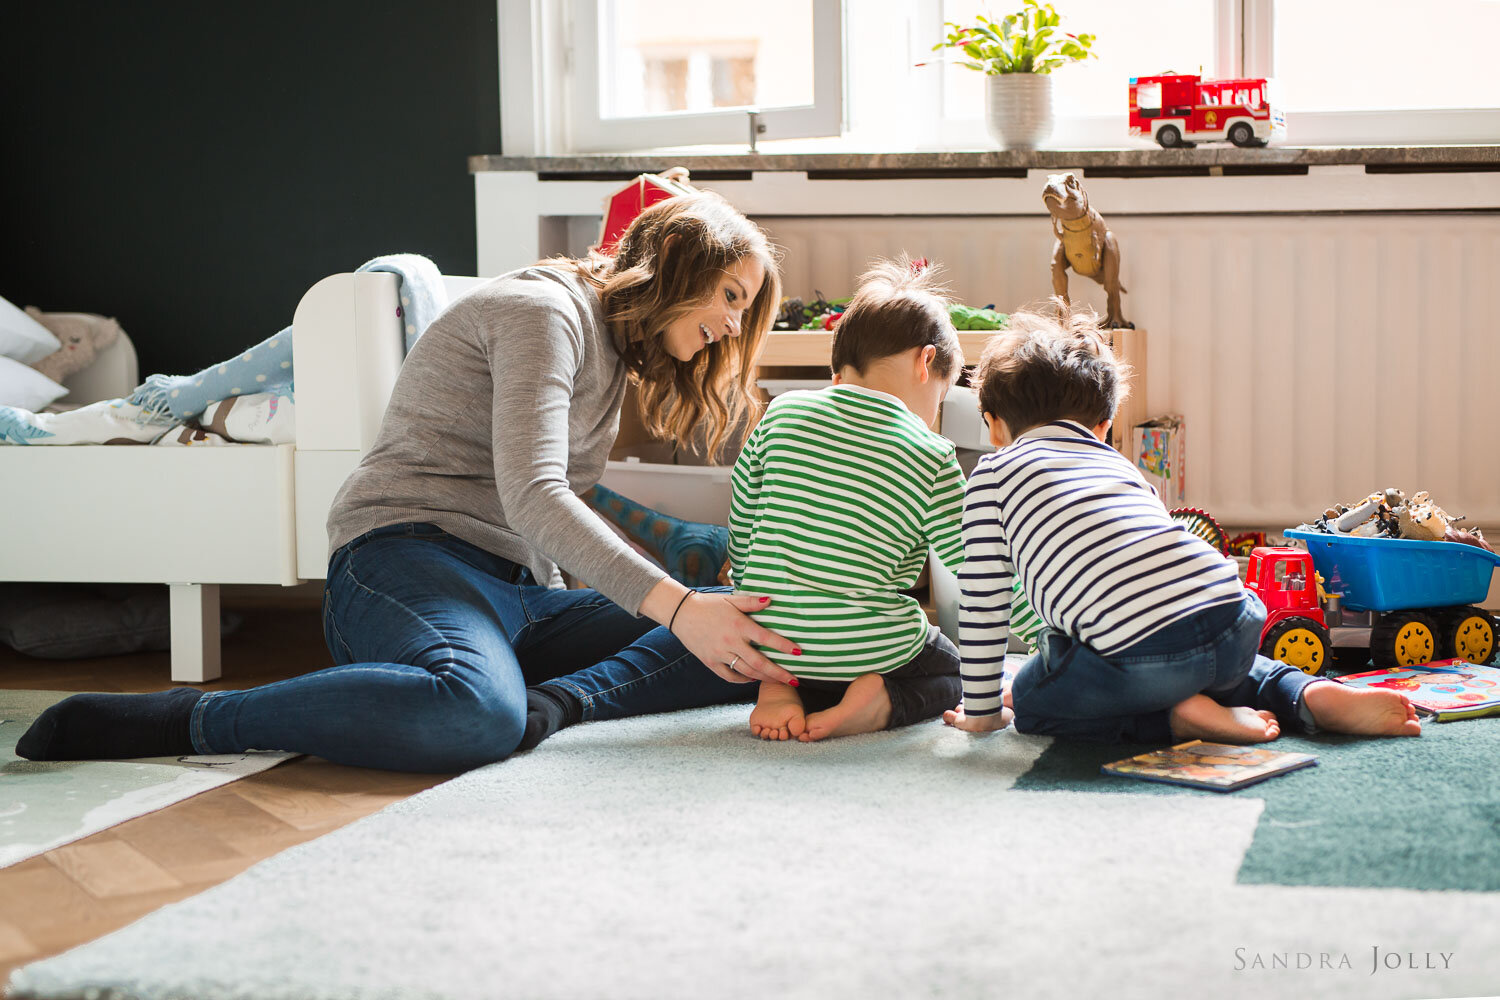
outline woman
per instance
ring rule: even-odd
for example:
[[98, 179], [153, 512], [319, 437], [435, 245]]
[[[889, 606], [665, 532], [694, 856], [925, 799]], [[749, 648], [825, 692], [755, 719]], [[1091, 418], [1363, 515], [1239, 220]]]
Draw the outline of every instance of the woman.
[[[745, 613], [768, 605], [761, 595], [690, 591], [628, 548], [577, 498], [603, 474], [628, 380], [638, 381], [641, 415], [649, 430], [683, 443], [702, 435], [714, 452], [750, 406], [754, 359], [776, 313], [780, 294], [776, 263], [763, 233], [719, 197], [704, 193], [670, 199], [645, 211], [622, 237], [615, 257], [549, 261], [496, 279], [454, 303], [420, 338], [403, 366], [375, 443], [337, 495], [329, 516], [330, 557], [324, 603], [325, 637], [338, 666], [248, 691], [208, 692], [185, 688], [145, 695], [78, 695], [48, 709], [22, 738], [17, 752], [31, 759], [93, 759], [270, 749], [302, 751], [343, 763], [408, 771], [458, 771], [497, 761], [571, 723], [747, 699], [751, 680], [796, 681], [757, 650], [759, 644], [795, 653], [792, 643], [755, 624]], [[559, 565], [599, 589], [561, 591]]]

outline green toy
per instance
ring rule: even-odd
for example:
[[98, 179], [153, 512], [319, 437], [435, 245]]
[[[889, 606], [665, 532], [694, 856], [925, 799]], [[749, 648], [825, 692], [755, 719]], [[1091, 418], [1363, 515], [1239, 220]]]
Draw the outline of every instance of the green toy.
[[1008, 321], [1008, 315], [985, 307], [973, 307], [960, 304], [952, 304], [949, 308], [951, 322], [957, 330], [968, 331], [997, 330], [1004, 328]]

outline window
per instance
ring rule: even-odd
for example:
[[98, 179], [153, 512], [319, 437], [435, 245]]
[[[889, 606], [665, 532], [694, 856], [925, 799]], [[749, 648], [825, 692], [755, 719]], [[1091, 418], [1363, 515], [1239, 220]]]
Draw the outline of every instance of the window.
[[[1124, 121], [1129, 77], [1201, 72], [1205, 76], [1219, 75], [1215, 45], [1215, 4], [1209, 0], [1152, 0], [1150, 6], [1116, 0], [1068, 0], [1057, 5], [1063, 16], [1061, 28], [1074, 34], [1084, 32], [1099, 36], [1093, 48], [1096, 57], [1053, 71], [1055, 112], [1061, 117], [1108, 116]], [[983, 76], [978, 72], [952, 65], [945, 68], [945, 111], [952, 117], [983, 117]], [[977, 0], [944, 0], [943, 20], [969, 24], [977, 12], [998, 20], [1018, 4], [983, 3]]]
[[[846, 46], [849, 115], [853, 141], [863, 148], [993, 148], [984, 126], [985, 74], [946, 62], [952, 52], [930, 50], [944, 36], [943, 22], [967, 23], [977, 12], [998, 20], [1019, 6], [1019, 0], [862, 0], [847, 5]], [[1049, 146], [1117, 146], [1127, 143], [1128, 79], [1170, 70], [1215, 74], [1227, 61], [1219, 27], [1221, 9], [1228, 9], [1236, 0], [1072, 0], [1058, 4], [1064, 31], [1097, 34], [1096, 58], [1062, 67], [1052, 74], [1057, 125]]]
[[1500, 75], [1495, 66], [1495, 44], [1500, 38], [1500, 3], [1493, 0], [1445, 0], [1440, 4], [1413, 3], [1408, 0], [1297, 0], [1296, 4], [1279, 3], [1274, 28], [1274, 67], [1290, 111], [1366, 111], [1500, 107]]
[[759, 113], [760, 139], [838, 135], [842, 121], [842, 51], [841, 6], [838, 0], [759, 0], [751, 9], [739, 4], [699, 3], [689, 11], [644, 0], [574, 0], [572, 8], [571, 145], [579, 150], [613, 150], [688, 145], [749, 142], [750, 110]]
[[1267, 73], [1277, 79], [1286, 113], [1289, 142], [1297, 144], [1360, 143], [1494, 142], [1500, 135], [1500, 74], [1494, 70], [1494, 40], [1500, 37], [1500, 3], [1495, 0], [1447, 0], [1437, 5], [1409, 0], [1246, 0], [1246, 34], [1269, 39], [1269, 44], [1247, 45]]
[[[966, 22], [978, 11], [999, 19], [1020, 5], [1017, 0], [759, 0], [750, 6], [701, 1], [686, 11], [641, 0], [500, 0], [503, 128], [507, 153], [582, 152], [698, 145], [748, 145], [751, 109], [761, 114], [761, 140], [841, 135], [843, 149], [993, 149], [984, 127], [984, 74], [936, 61], [949, 53], [931, 51], [946, 21]], [[1274, 88], [1203, 89], [1206, 103], [1270, 103], [1284, 114], [1290, 144], [1492, 142], [1500, 135], [1500, 74], [1493, 71], [1492, 39], [1500, 38], [1500, 0], [1446, 0], [1439, 6], [1408, 0], [1070, 0], [1059, 4], [1064, 30], [1096, 34], [1095, 57], [1052, 73], [1057, 124], [1049, 145], [1056, 148], [1144, 146], [1148, 141], [1128, 137], [1128, 79], [1173, 71], [1219, 78], [1274, 78]], [[1138, 95], [1142, 109], [1161, 102], [1160, 92]]]

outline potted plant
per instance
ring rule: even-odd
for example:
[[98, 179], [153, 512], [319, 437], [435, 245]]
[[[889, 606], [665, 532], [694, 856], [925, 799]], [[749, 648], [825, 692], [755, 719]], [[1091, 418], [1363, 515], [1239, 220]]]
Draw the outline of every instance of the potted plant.
[[971, 25], [944, 22], [949, 35], [932, 50], [951, 49], [958, 53], [950, 60], [986, 75], [986, 122], [991, 136], [1005, 149], [1034, 149], [1049, 136], [1053, 128], [1051, 71], [1059, 67], [1091, 57], [1095, 35], [1066, 33], [1059, 29], [1060, 17], [1050, 3], [1025, 0], [1022, 8], [997, 22], [978, 14]]

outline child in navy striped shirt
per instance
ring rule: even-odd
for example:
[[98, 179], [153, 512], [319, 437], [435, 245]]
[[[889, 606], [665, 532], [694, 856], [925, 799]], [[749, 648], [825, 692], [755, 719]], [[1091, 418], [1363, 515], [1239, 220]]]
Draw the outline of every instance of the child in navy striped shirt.
[[[1072, 313], [1058, 300], [1059, 320], [1033, 312], [1012, 314], [1009, 329], [988, 344], [973, 382], [997, 452], [982, 458], [966, 488], [963, 530], [965, 561], [959, 573], [963, 703], [943, 716], [949, 724], [974, 733], [1004, 728], [1013, 716], [1018, 731], [1106, 742], [1162, 744], [1197, 738], [1236, 744], [1275, 740], [1284, 727], [1377, 735], [1420, 735], [1414, 707], [1399, 692], [1355, 689], [1306, 675], [1295, 667], [1257, 654], [1266, 608], [1240, 582], [1234, 563], [1172, 521], [1155, 493], [1132, 463], [1105, 443], [1129, 370], [1115, 359], [1091, 315]], [[1015, 576], [1046, 626], [1008, 691], [1002, 689], [1002, 669]]]

